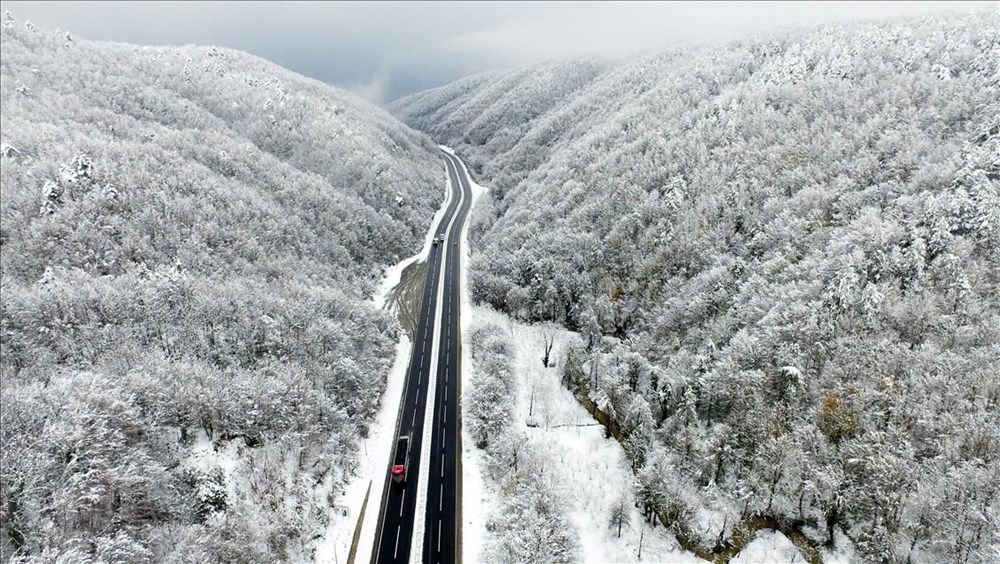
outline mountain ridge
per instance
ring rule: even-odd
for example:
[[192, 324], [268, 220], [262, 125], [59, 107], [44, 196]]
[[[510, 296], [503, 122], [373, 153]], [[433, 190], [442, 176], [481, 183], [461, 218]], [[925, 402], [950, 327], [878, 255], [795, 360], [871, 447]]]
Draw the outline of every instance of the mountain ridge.
[[6, 17], [2, 28], [0, 265], [2, 285], [0, 440], [4, 457], [0, 477], [0, 560], [7, 562], [219, 562], [312, 561], [315, 541], [326, 533], [332, 506], [357, 465], [359, 445], [378, 406], [400, 333], [397, 321], [370, 301], [384, 269], [417, 250], [443, 196], [437, 147], [381, 110], [346, 92], [297, 75], [255, 56], [216, 47], [151, 47], [84, 41], [67, 33], [42, 30]]

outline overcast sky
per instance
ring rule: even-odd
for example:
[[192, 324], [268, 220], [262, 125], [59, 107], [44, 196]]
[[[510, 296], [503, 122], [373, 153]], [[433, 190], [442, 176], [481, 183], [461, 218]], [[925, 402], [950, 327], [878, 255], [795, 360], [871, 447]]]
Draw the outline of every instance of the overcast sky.
[[43, 28], [61, 28], [85, 39], [122, 41], [143, 44], [185, 44], [218, 45], [248, 51], [303, 74], [358, 92], [377, 103], [439, 85], [466, 75], [498, 68], [510, 68], [568, 56], [595, 55], [619, 58], [686, 42], [720, 41], [778, 27], [807, 26], [825, 22], [880, 18], [931, 13], [1000, 10], [1000, 0], [953, 2], [836, 2], [578, 3], [390, 2], [386, 3], [204, 2], [0, 2], [0, 9], [10, 10], [20, 22], [26, 19]]

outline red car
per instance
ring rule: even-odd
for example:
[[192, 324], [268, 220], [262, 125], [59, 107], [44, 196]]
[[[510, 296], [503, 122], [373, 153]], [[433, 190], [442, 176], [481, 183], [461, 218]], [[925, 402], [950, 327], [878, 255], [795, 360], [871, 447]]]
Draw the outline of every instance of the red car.
[[409, 462], [410, 439], [410, 435], [405, 435], [398, 438], [391, 471], [393, 481], [400, 483], [405, 482], [407, 474]]

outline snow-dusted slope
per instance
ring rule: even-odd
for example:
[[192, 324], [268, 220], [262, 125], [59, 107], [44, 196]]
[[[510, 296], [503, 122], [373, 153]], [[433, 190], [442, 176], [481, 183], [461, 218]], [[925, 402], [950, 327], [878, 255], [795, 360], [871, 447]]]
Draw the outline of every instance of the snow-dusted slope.
[[356, 464], [359, 441], [377, 408], [395, 349], [397, 323], [369, 300], [384, 268], [418, 249], [442, 195], [440, 159], [434, 146], [381, 110], [348, 94], [241, 52], [209, 47], [155, 48], [93, 42], [5, 19], [2, 33], [2, 171], [0, 175], [0, 267], [2, 271], [2, 344], [0, 408], [0, 554], [33, 562], [254, 562], [307, 561], [346, 477]]
[[[548, 66], [481, 77], [400, 100], [392, 110], [468, 158], [492, 186], [472, 222], [471, 295], [525, 320], [554, 320], [581, 332], [584, 341], [560, 360], [572, 389], [610, 416], [638, 470], [638, 497], [677, 531], [689, 550], [720, 551], [736, 527], [773, 522], [817, 545], [847, 533], [864, 559], [924, 562], [995, 559], [1000, 536], [997, 513], [1000, 454], [997, 376], [1000, 371], [1000, 160], [1000, 16], [992, 14], [821, 28], [712, 47], [687, 48], [612, 66], [585, 77], [568, 92], [555, 92]], [[504, 120], [509, 108], [525, 108], [510, 130]]]

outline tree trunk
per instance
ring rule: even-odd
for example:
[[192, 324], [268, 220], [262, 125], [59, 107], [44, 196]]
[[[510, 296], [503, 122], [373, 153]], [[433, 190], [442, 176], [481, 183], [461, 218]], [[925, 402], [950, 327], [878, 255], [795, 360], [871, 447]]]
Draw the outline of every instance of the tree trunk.
[[640, 540], [638, 552], [638, 560], [641, 560], [642, 550], [643, 541], [644, 535], [644, 527], [641, 531], [640, 536]]

